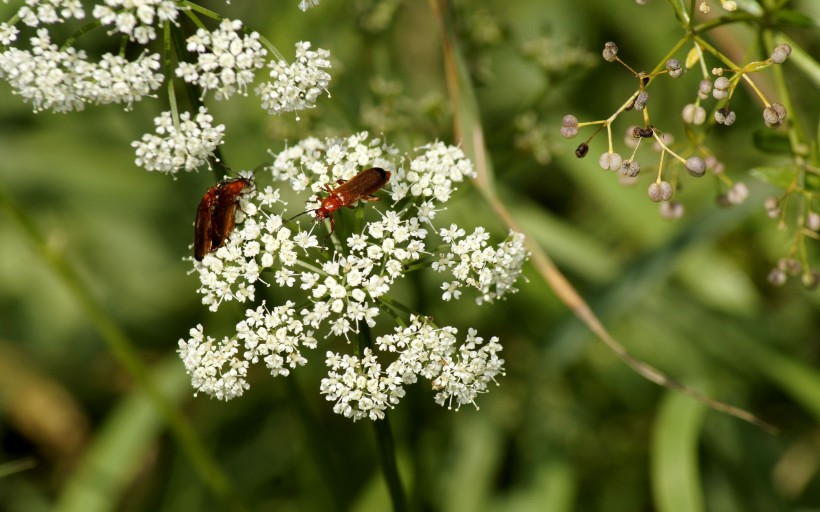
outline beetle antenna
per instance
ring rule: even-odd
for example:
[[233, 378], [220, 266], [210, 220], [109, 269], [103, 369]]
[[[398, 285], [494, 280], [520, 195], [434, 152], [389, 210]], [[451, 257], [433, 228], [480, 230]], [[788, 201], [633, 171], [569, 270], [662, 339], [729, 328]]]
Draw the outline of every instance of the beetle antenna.
[[316, 210], [306, 210], [298, 214], [283, 221], [283, 225], [290, 222], [295, 219], [301, 216], [312, 212]]

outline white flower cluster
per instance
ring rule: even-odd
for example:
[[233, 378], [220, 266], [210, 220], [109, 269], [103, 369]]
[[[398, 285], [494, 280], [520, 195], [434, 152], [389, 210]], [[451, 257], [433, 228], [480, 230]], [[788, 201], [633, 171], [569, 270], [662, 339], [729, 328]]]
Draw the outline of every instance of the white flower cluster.
[[106, 26], [113, 26], [115, 31], [128, 35], [130, 39], [144, 45], [156, 38], [155, 23], [172, 22], [176, 20], [179, 8], [174, 0], [104, 0], [104, 4], [96, 4], [92, 12], [93, 16]]
[[325, 192], [324, 185], [328, 184], [335, 185], [337, 179], [351, 179], [363, 167], [381, 167], [393, 169], [395, 167], [389, 159], [397, 154], [396, 150], [377, 139], [369, 141], [367, 132], [362, 132], [343, 139], [330, 139], [322, 140], [315, 138], [305, 139], [275, 155], [273, 164], [267, 168], [272, 174], [274, 181], [288, 181], [291, 188], [298, 193], [308, 189], [315, 193]]
[[213, 118], [204, 107], [200, 107], [197, 115], [192, 121], [190, 112], [183, 112], [176, 126], [170, 112], [164, 112], [154, 120], [156, 134], [144, 134], [141, 140], [132, 142], [132, 146], [136, 149], [136, 165], [144, 167], [147, 171], [155, 171], [172, 174], [182, 169], [192, 171], [207, 162], [209, 157], [223, 140], [224, 125], [213, 126]]
[[488, 384], [503, 372], [504, 360], [497, 357], [502, 348], [495, 336], [486, 345], [471, 328], [464, 343], [457, 343], [457, 329], [450, 327], [436, 328], [420, 316], [412, 316], [409, 327], [395, 329], [395, 333], [376, 338], [376, 347], [383, 352], [397, 353], [398, 357], [383, 370], [374, 352], [366, 347], [361, 358], [327, 351], [326, 363], [329, 368], [328, 377], [322, 380], [320, 389], [328, 401], [334, 401], [334, 411], [356, 421], [363, 418], [382, 419], [386, 410], [393, 407], [405, 394], [404, 385], [415, 384], [420, 376], [430, 381], [436, 392], [435, 403], [457, 410], [464, 404], [474, 404], [478, 394], [486, 392]]
[[13, 43], [17, 38], [19, 31], [15, 26], [4, 22], [0, 24], [0, 44], [7, 46]]
[[247, 87], [253, 81], [256, 71], [264, 66], [267, 51], [262, 47], [260, 36], [256, 31], [242, 37], [238, 32], [243, 28], [240, 20], [224, 19], [217, 30], [210, 32], [201, 28], [192, 36], [187, 39], [187, 51], [198, 54], [196, 63], [180, 62], [175, 73], [187, 82], [198, 84], [204, 94], [210, 90], [215, 91], [215, 98], [219, 100], [226, 99], [237, 93], [247, 96]]
[[[189, 340], [180, 340], [180, 350], [196, 389], [225, 400], [246, 390], [242, 363], [264, 362], [273, 376], [285, 375], [308, 360], [304, 350], [317, 348], [316, 337], [351, 340], [366, 325], [373, 329], [383, 311], [396, 318], [403, 310], [389, 294], [393, 287], [412, 268], [433, 264], [438, 271], [450, 271], [458, 285], [478, 288], [480, 302], [489, 302], [515, 291], [514, 284], [527, 257], [522, 236], [513, 232], [500, 246], [489, 245], [489, 234], [479, 227], [471, 236], [454, 226], [447, 230], [437, 230], [432, 223], [437, 212], [433, 200], [452, 194], [454, 184], [475, 173], [459, 149], [438, 144], [418, 148], [419, 154], [409, 162], [414, 183], [429, 183], [416, 194], [403, 178], [410, 175], [398, 169], [396, 150], [378, 139], [370, 140], [365, 132], [343, 139], [307, 139], [276, 155], [269, 169], [274, 181], [288, 183], [296, 192], [323, 193], [325, 184], [352, 179], [362, 167], [380, 166], [394, 173], [384, 188], [403, 188], [408, 199], [400, 211], [367, 206], [365, 223], [340, 223], [332, 251], [322, 251], [313, 224], [306, 231], [294, 224], [284, 224], [280, 191], [269, 186], [241, 195], [235, 229], [224, 245], [193, 264], [200, 277], [199, 294], [213, 312], [225, 301], [255, 301], [258, 283], [305, 294], [300, 307], [289, 301], [270, 310], [265, 306], [248, 310], [235, 335], [218, 344], [195, 329]], [[377, 338], [374, 351], [363, 350], [360, 357], [328, 352], [329, 375], [321, 384], [322, 393], [336, 404], [333, 410], [353, 419], [378, 419], [404, 395], [403, 385], [415, 383], [419, 376], [430, 380], [439, 404], [457, 408], [473, 401], [504, 368], [497, 354], [501, 349], [495, 337], [485, 344], [471, 329], [463, 342], [457, 342], [455, 327], [435, 327], [422, 318], [413, 316], [409, 327], [397, 329], [395, 333]], [[389, 366], [379, 362], [381, 352], [391, 353]]]
[[55, 112], [65, 112], [83, 109], [86, 104], [124, 103], [127, 108], [162, 85], [162, 75], [156, 71], [160, 68], [159, 55], [142, 53], [134, 62], [117, 55], [105, 54], [98, 63], [90, 62], [84, 52], [69, 48], [61, 51], [57, 45], [52, 43], [48, 31], [42, 28], [37, 30], [37, 36], [30, 39], [33, 47], [31, 51], [12, 48], [0, 53], [0, 77], [10, 83], [15, 93], [34, 106], [34, 111], [51, 110]]
[[78, 19], [83, 19], [85, 14], [80, 0], [26, 0], [25, 5], [18, 10], [17, 15], [23, 23], [31, 27], [37, 27], [43, 24], [52, 24], [59, 23], [71, 18]]
[[261, 97], [262, 107], [267, 110], [269, 114], [276, 114], [313, 108], [316, 100], [323, 90], [326, 90], [331, 77], [325, 70], [331, 67], [328, 50], [319, 49], [311, 52], [309, 42], [298, 42], [296, 46], [296, 62], [289, 64], [283, 60], [269, 62], [270, 71], [269, 76], [274, 80], [260, 84], [256, 89], [256, 94]]
[[481, 295], [476, 298], [476, 303], [492, 302], [518, 290], [513, 286], [520, 276], [522, 266], [530, 254], [525, 247], [523, 234], [511, 231], [507, 239], [496, 248], [488, 246], [489, 234], [481, 227], [477, 227], [471, 235], [465, 237], [465, 231], [454, 224], [448, 229], [441, 229], [440, 234], [444, 241], [450, 245], [450, 250], [441, 254], [439, 260], [433, 263], [432, 268], [440, 272], [449, 270], [456, 280], [442, 284], [443, 300], [458, 299], [461, 293], [458, 289], [466, 285], [477, 289]]
[[402, 168], [398, 169], [395, 183], [393, 187], [392, 198], [396, 202], [407, 196], [433, 198], [442, 203], [448, 201], [454, 189], [453, 183], [462, 181], [467, 177], [475, 178], [476, 173], [472, 164], [465, 156], [461, 148], [454, 146], [448, 146], [441, 142], [419, 148], [426, 150], [423, 154], [413, 160], [408, 172]]
[[303, 12], [308, 10], [308, 9], [319, 5], [320, 1], [321, 0], [300, 0], [299, 5], [300, 10], [304, 11]]
[[188, 373], [191, 375], [193, 387], [197, 390], [219, 399], [226, 400], [240, 396], [249, 386], [245, 379], [250, 363], [242, 357], [238, 357], [240, 346], [237, 340], [225, 337], [219, 344], [212, 336], [205, 337], [201, 323], [189, 331], [191, 337], [187, 340], [180, 340], [178, 352]]

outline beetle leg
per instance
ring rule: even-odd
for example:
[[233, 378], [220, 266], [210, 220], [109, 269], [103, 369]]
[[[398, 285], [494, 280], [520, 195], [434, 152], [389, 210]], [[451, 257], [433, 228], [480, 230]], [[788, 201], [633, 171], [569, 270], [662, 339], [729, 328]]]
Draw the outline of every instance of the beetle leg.
[[367, 196], [363, 196], [359, 199], [371, 202], [377, 201], [381, 201], [381, 198], [377, 196], [373, 195], [365, 195]]

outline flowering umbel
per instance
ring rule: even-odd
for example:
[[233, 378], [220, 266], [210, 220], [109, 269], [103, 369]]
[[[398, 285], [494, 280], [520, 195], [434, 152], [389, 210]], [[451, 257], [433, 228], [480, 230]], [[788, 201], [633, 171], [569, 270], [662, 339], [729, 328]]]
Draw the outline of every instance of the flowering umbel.
[[[405, 309], [389, 292], [409, 272], [428, 267], [449, 277], [442, 285], [442, 300], [456, 300], [471, 293], [478, 304], [493, 302], [513, 293], [527, 255], [522, 234], [513, 232], [497, 246], [490, 243], [490, 234], [480, 226], [470, 233], [456, 225], [438, 229], [433, 223], [460, 182], [476, 173], [459, 148], [436, 143], [418, 148], [405, 168], [393, 147], [362, 133], [343, 139], [307, 139], [275, 155], [267, 170], [272, 180], [309, 195], [313, 206], [326, 186], [354, 177], [363, 166], [377, 166], [392, 170], [383, 212], [369, 203], [357, 220], [344, 223], [323, 246], [315, 233], [316, 223], [300, 225], [285, 221], [285, 206], [280, 188], [258, 186], [254, 193], [243, 196], [235, 233], [225, 245], [193, 265], [200, 278], [199, 294], [213, 312], [228, 301], [247, 302], [256, 300], [259, 286], [274, 286], [300, 293], [301, 299], [270, 307], [266, 301], [248, 310], [236, 327], [236, 334], [218, 341], [204, 334], [201, 324], [192, 330], [189, 339], [180, 340], [179, 351], [196, 389], [222, 400], [240, 396], [248, 388], [247, 373], [251, 364], [263, 362], [273, 376], [288, 375], [291, 370], [307, 363], [309, 353], [322, 344], [329, 375], [321, 383], [321, 392], [335, 404], [334, 411], [356, 420], [364, 418], [379, 419], [404, 396], [404, 386], [424, 377], [436, 392], [435, 402], [455, 408], [474, 401], [504, 369], [497, 337], [485, 341], [471, 328], [461, 340], [455, 327], [437, 325], [436, 320], [416, 314], [403, 321]], [[362, 334], [364, 326], [375, 329], [386, 316], [399, 322], [393, 333], [378, 336], [372, 346], [353, 354], [344, 354], [333, 348]]]
[[[312, 50], [309, 42], [295, 43], [295, 62], [288, 63], [262, 35], [245, 28], [241, 22], [170, 0], [102, 0], [91, 9], [92, 22], [64, 41], [53, 41], [53, 25], [75, 23], [89, 15], [78, 0], [27, 0], [9, 22], [0, 23], [0, 79], [8, 82], [14, 93], [32, 105], [34, 111], [70, 112], [83, 110], [87, 105], [122, 104], [130, 110], [134, 104], [147, 98], [156, 98], [163, 87], [167, 90], [169, 108], [154, 119], [155, 131], [132, 143], [136, 153], [135, 163], [146, 170], [172, 174], [182, 171], [191, 171], [218, 161], [217, 149], [223, 142], [225, 126], [216, 123], [203, 102], [211, 95], [217, 100], [225, 100], [253, 89], [259, 99], [259, 106], [271, 115], [292, 112], [311, 108], [329, 85], [330, 53], [323, 49]], [[96, 27], [119, 39], [115, 43], [120, 53], [92, 56], [78, 46], [82, 37]], [[175, 81], [188, 84], [186, 91], [196, 91], [189, 111], [179, 110]], [[195, 21], [198, 30], [187, 38], [177, 37], [184, 29], [178, 20], [181, 12]], [[18, 24], [34, 28], [34, 35], [22, 38]], [[209, 29], [202, 16], [221, 20], [215, 28]], [[259, 81], [257, 74], [267, 66], [269, 80]], [[148, 49], [162, 49], [162, 53], [154, 53]]]

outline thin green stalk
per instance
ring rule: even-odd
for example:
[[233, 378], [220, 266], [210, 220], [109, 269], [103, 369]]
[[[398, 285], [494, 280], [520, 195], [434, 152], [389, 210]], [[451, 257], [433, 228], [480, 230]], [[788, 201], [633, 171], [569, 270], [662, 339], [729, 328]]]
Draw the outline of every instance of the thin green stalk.
[[[187, 53], [185, 42], [182, 31], [175, 25], [169, 27], [171, 44], [176, 55], [176, 62], [180, 61]], [[202, 100], [203, 95], [200, 89], [197, 85], [183, 81], [186, 94], [188, 97], [191, 108], [191, 114], [195, 115], [203, 104]], [[230, 170], [225, 163], [220, 147], [218, 145], [214, 150], [213, 155], [208, 158], [211, 168], [215, 168], [215, 172], [220, 180], [230, 173]], [[169, 89], [173, 89], [173, 74], [169, 73], [166, 78], [169, 82]], [[167, 59], [171, 58], [171, 48], [166, 48]], [[173, 95], [173, 90], [169, 93]]]
[[103, 25], [101, 23], [99, 20], [95, 20], [88, 23], [79, 29], [66, 40], [60, 48], [60, 50], [64, 50], [70, 47], [78, 38], [87, 33]]
[[[390, 495], [394, 512], [404, 512], [408, 510], [408, 502], [399, 476], [395, 452], [395, 444], [389, 420], [389, 415], [386, 410], [383, 420], [372, 421], [377, 443], [377, 449], [384, 476]], [[365, 348], [370, 348], [372, 344], [370, 329], [366, 322], [360, 322], [360, 330], [356, 340], [355, 352], [360, 358]]]
[[46, 264], [63, 283], [88, 318], [96, 327], [111, 352], [133, 379], [136, 385], [145, 391], [167, 423], [172, 434], [192, 461], [195, 469], [208, 486], [227, 503], [235, 505], [239, 502], [227, 478], [205, 447], [184, 415], [166, 399], [151, 379], [147, 368], [141, 359], [133, 343], [92, 296], [76, 271], [58, 251], [51, 247], [28, 216], [12, 199], [4, 189], [0, 188], [0, 202], [6, 209], [28, 237], [33, 247]]

